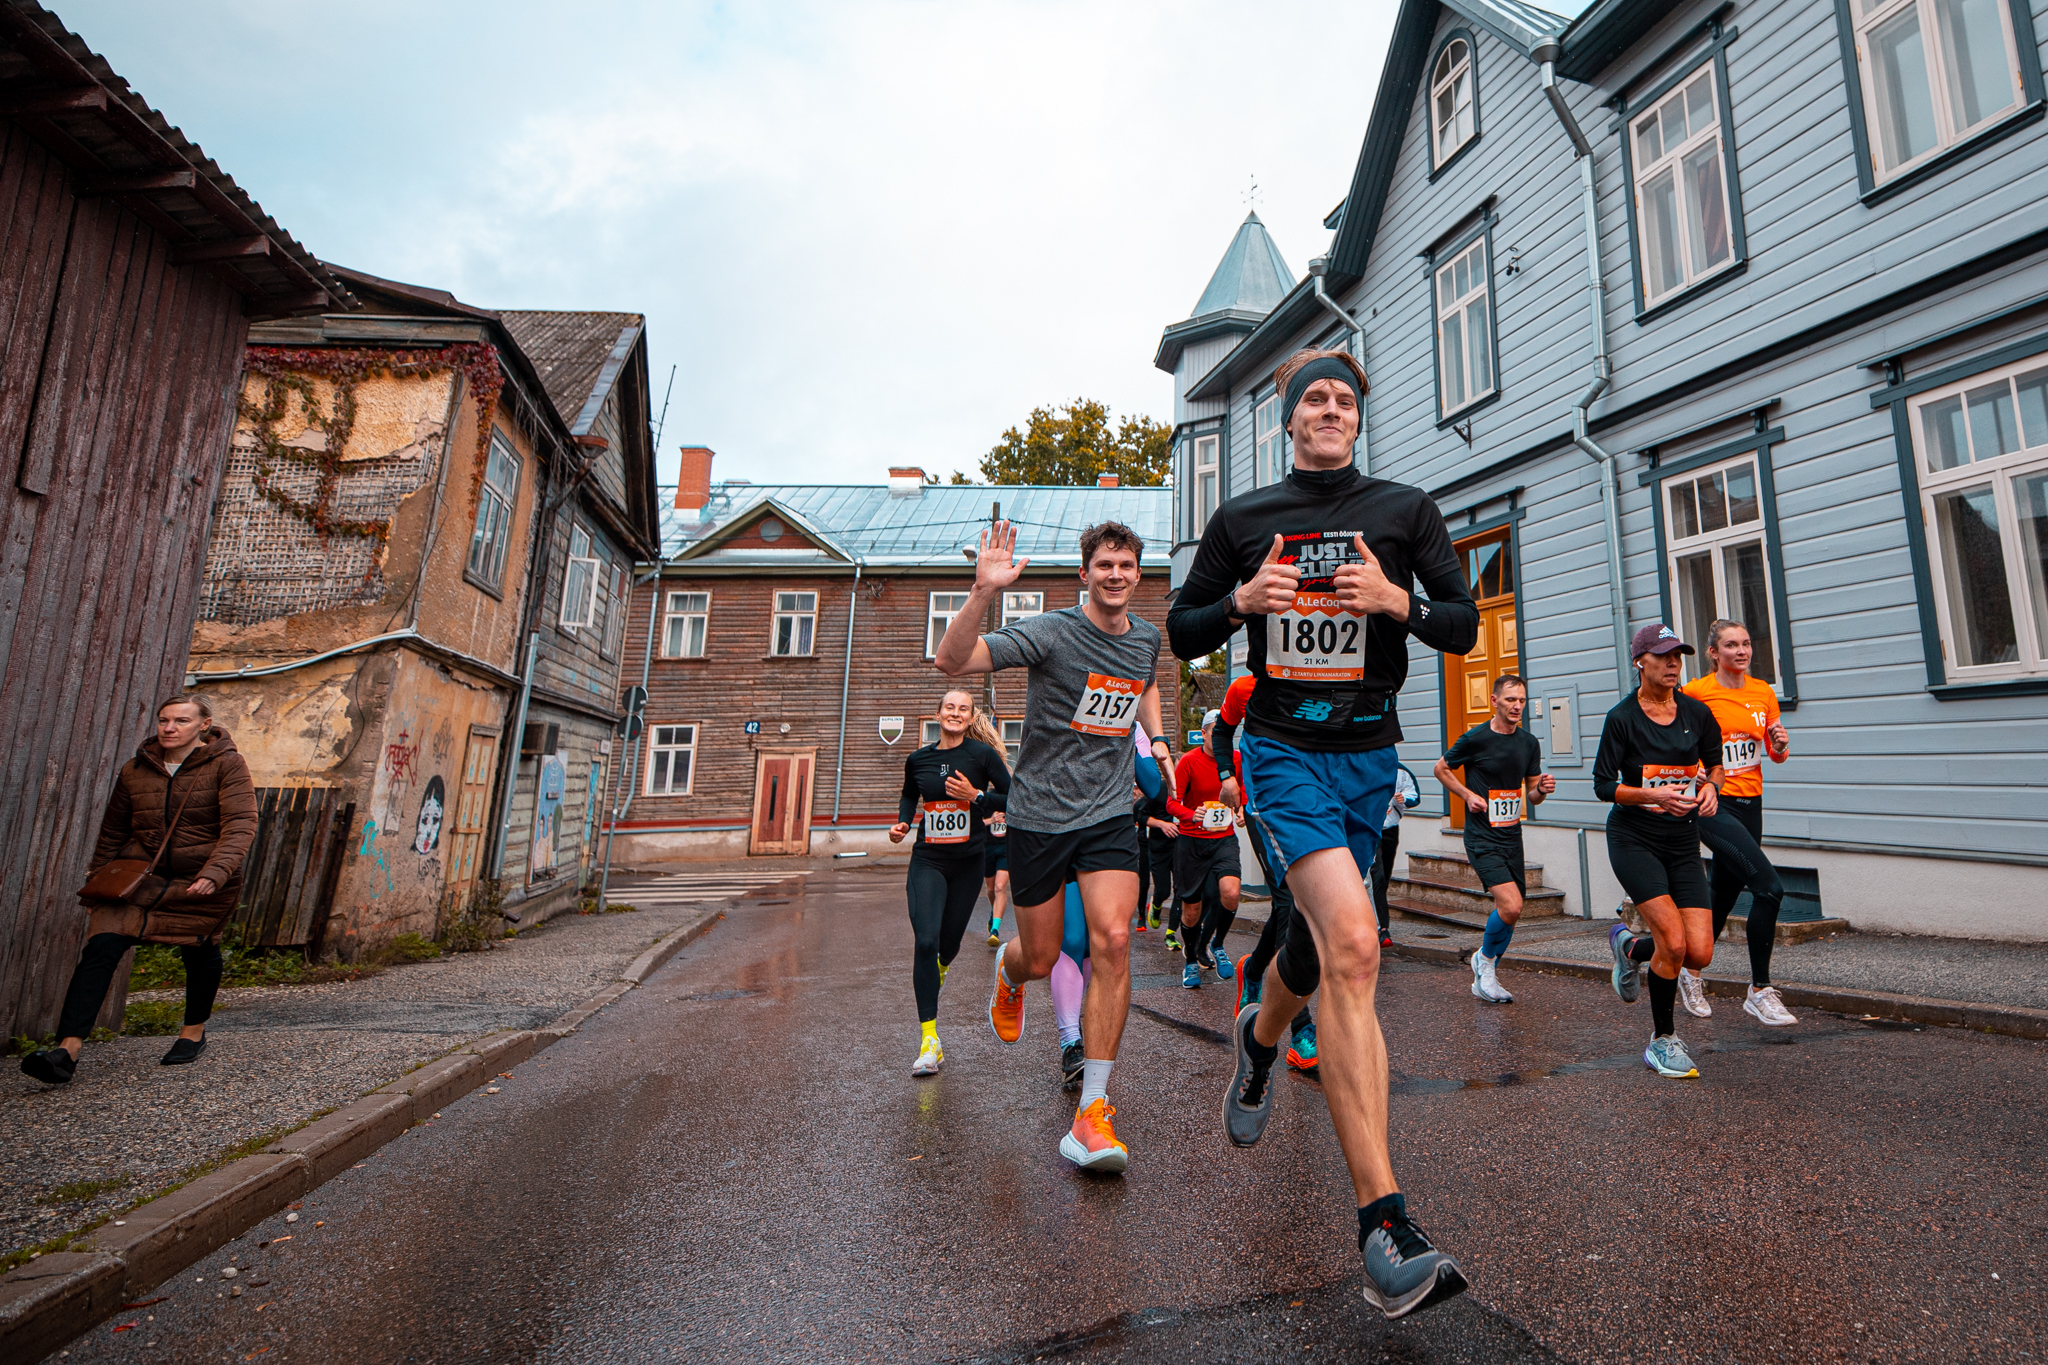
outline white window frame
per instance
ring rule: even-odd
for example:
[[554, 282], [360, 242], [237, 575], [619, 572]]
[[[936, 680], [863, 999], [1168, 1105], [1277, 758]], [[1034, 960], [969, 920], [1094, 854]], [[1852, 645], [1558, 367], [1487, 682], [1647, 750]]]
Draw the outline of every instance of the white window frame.
[[[2048, 573], [2026, 562], [2019, 518], [2019, 484], [2028, 478], [2048, 476], [2048, 353], [2042, 353], [1959, 381], [1907, 400], [1925, 539], [1947, 681], [1957, 682], [2048, 676], [2048, 581]], [[1966, 665], [1955, 618], [1954, 600], [1967, 590], [1944, 546], [1943, 497], [1988, 486], [1993, 495], [2006, 588], [2011, 605], [2015, 658], [2005, 662]], [[1951, 468], [1940, 468], [1929, 428], [1936, 411], [1962, 398], [1963, 459]], [[1996, 434], [1995, 409], [1983, 400], [2001, 383], [2012, 403], [2015, 449], [2002, 455], [1989, 453], [1987, 438]], [[2042, 387], [2033, 405], [2014, 390], [2021, 379], [2037, 379]]]
[[920, 742], [920, 747], [926, 747], [937, 743], [942, 737], [942, 729], [939, 721], [935, 719], [925, 719], [921, 721]]
[[604, 608], [604, 618], [600, 640], [600, 657], [609, 661], [618, 659], [629, 611], [630, 591], [625, 563], [606, 560], [601, 563], [599, 582], [600, 601]]
[[1191, 518], [1190, 539], [1199, 539], [1220, 503], [1221, 482], [1221, 435], [1212, 433], [1195, 436], [1191, 443], [1190, 514]]
[[[1429, 115], [1432, 138], [1432, 169], [1441, 168], [1461, 149], [1477, 136], [1476, 95], [1472, 47], [1469, 40], [1461, 34], [1445, 44], [1432, 69]], [[1456, 131], [1462, 118], [1463, 128], [1454, 142], [1446, 142], [1446, 131]], [[1447, 92], [1451, 97], [1448, 115], [1443, 104]], [[1453, 56], [1456, 49], [1462, 49], [1462, 55]]]
[[1085, 608], [1088, 604], [1089, 598], [1089, 590], [1084, 588], [1077, 591], [1077, 606]]
[[[1994, 0], [2001, 28], [2011, 99], [1999, 109], [1982, 114], [1974, 123], [1962, 124], [1962, 112], [1954, 107], [1955, 71], [1948, 41], [1938, 21], [1938, 8], [1944, 0], [1852, 0], [1854, 39], [1865, 119], [1871, 175], [1879, 185], [1911, 170], [2019, 109], [2027, 98], [2009, 0]], [[1895, 164], [1889, 164], [1887, 125], [1880, 103], [1879, 73], [1871, 53], [1876, 32], [1903, 19], [1910, 13], [1918, 25], [1923, 76], [1933, 122], [1934, 144]]]
[[572, 522], [568, 539], [568, 550], [558, 620], [563, 629], [573, 630], [590, 627], [594, 620], [597, 583], [600, 562], [594, 555], [591, 535], [582, 527]]
[[[1493, 301], [1487, 233], [1482, 232], [1469, 243], [1457, 249], [1430, 277], [1434, 312], [1440, 417], [1446, 419], [1493, 395], [1498, 389], [1498, 358], [1494, 353]], [[1459, 322], [1460, 344], [1458, 375], [1465, 388], [1454, 403], [1448, 387], [1451, 376], [1445, 323], [1455, 317]], [[1479, 358], [1485, 361], [1488, 383], [1482, 388], [1471, 384], [1471, 372]], [[1456, 267], [1466, 264], [1468, 283], [1463, 293], [1456, 290]], [[1485, 310], [1475, 337], [1473, 305], [1481, 304]]]
[[1014, 770], [1020, 754], [1024, 728], [1024, 721], [1020, 718], [1014, 719], [1003, 719], [998, 722], [998, 729], [1008, 764]]
[[[1656, 305], [1737, 264], [1735, 204], [1728, 170], [1717, 62], [1711, 55], [1653, 105], [1629, 122], [1638, 263], [1645, 307]], [[1686, 172], [1688, 164], [1710, 166], [1719, 192], [1721, 259], [1701, 265], [1693, 260], [1695, 245], [1704, 253], [1707, 244], [1701, 221], [1711, 213], [1711, 206], [1696, 204]], [[1668, 174], [1671, 186], [1677, 281], [1666, 285], [1654, 265], [1662, 256], [1656, 216], [1651, 212], [1650, 185]], [[1664, 136], [1674, 110], [1685, 131], [1676, 143], [1666, 143]], [[1657, 155], [1645, 156], [1647, 136], [1656, 136]], [[1704, 115], [1699, 114], [1700, 95], [1706, 99]], [[1698, 128], [1691, 126], [1695, 115], [1704, 119]]]
[[970, 593], [933, 592], [928, 594], [927, 633], [924, 658], [935, 659], [937, 649], [951, 622], [965, 609]]
[[509, 441], [494, 430], [484, 476], [478, 490], [477, 513], [465, 572], [495, 592], [500, 588], [510, 541], [522, 461]]
[[1258, 486], [1277, 484], [1284, 479], [1291, 464], [1291, 443], [1279, 417], [1280, 395], [1276, 392], [1263, 400], [1254, 408], [1255, 481]]
[[1007, 627], [1015, 623], [1044, 613], [1044, 592], [1004, 592], [1002, 599], [1001, 626]]
[[[667, 591], [662, 636], [662, 658], [701, 658], [705, 656], [708, 640], [708, 617], [711, 601], [710, 591]], [[693, 642], [696, 646], [693, 651], [689, 647]]]
[[773, 657], [811, 657], [815, 653], [818, 594], [814, 591], [796, 590], [777, 590], [774, 594], [774, 609], [771, 626], [770, 653]]
[[[1753, 675], [1782, 690], [1784, 682], [1772, 589], [1772, 554], [1758, 454], [1748, 452], [1662, 479], [1658, 486], [1666, 535], [1666, 570], [1676, 627], [1699, 652], [1684, 659], [1687, 682], [1712, 668], [1705, 651], [1705, 631], [1714, 618], [1741, 620], [1758, 646]], [[1741, 608], [1733, 601], [1731, 559], [1733, 551], [1753, 544], [1757, 547], [1762, 620], [1749, 619], [1757, 614]], [[1715, 607], [1704, 619], [1694, 619], [1680, 564], [1707, 555]], [[1747, 470], [1755, 508], [1749, 519], [1733, 521], [1733, 502], [1724, 493], [1731, 473]], [[1711, 486], [1717, 475], [1723, 490], [1724, 514], [1731, 518], [1718, 528], [1706, 530], [1698, 492], [1702, 485]], [[1698, 530], [1685, 535], [1677, 504], [1680, 490], [1691, 491]]]
[[[649, 726], [648, 731], [648, 751], [643, 794], [649, 797], [692, 795], [696, 768], [694, 760], [700, 728], [696, 723], [675, 723]], [[675, 786], [675, 756], [683, 755], [684, 774], [681, 789]], [[657, 768], [661, 769], [661, 785], [657, 786]]]

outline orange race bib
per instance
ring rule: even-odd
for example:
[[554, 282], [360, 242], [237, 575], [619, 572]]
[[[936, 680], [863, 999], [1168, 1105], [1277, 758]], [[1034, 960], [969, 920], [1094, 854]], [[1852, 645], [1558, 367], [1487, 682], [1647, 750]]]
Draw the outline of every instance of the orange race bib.
[[1105, 736], [1127, 736], [1136, 719], [1138, 704], [1146, 686], [1144, 682], [1091, 672], [1069, 727], [1083, 733]]
[[1644, 764], [1642, 768], [1642, 785], [1647, 789], [1679, 787], [1692, 787], [1698, 774], [1698, 765], [1658, 765]]
[[1518, 826], [1522, 819], [1523, 813], [1524, 791], [1520, 788], [1509, 790], [1489, 790], [1487, 794], [1487, 816], [1489, 825], [1495, 828], [1508, 828]]
[[967, 803], [958, 801], [926, 801], [923, 807], [923, 830], [925, 842], [932, 844], [957, 844], [966, 842], [970, 837], [971, 819]]
[[1232, 823], [1232, 813], [1229, 808], [1218, 802], [1208, 802], [1198, 809], [1199, 825], [1204, 831], [1219, 832], [1230, 828]]

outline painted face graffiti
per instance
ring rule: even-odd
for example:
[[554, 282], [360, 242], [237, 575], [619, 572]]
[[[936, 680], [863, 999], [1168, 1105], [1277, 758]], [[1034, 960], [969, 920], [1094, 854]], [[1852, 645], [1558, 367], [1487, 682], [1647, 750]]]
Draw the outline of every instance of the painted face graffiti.
[[438, 774], [428, 781], [421, 803], [417, 820], [414, 851], [423, 855], [433, 854], [438, 848], [445, 811], [445, 786], [442, 778]]

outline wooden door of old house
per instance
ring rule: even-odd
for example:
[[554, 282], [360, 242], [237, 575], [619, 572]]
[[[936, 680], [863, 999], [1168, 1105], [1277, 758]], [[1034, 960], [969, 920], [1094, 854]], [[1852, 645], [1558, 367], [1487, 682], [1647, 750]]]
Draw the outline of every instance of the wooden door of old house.
[[486, 826], [489, 816], [491, 782], [494, 773], [499, 731], [494, 727], [471, 727], [459, 785], [454, 800], [454, 817], [444, 862], [446, 902], [452, 910], [460, 908], [476, 879], [486, 841]]
[[749, 852], [753, 856], [802, 855], [808, 852], [815, 749], [758, 752]]
[[[1468, 589], [1479, 608], [1480, 626], [1474, 646], [1465, 656], [1444, 656], [1446, 721], [1451, 742], [1472, 726], [1486, 723], [1490, 716], [1492, 683], [1503, 673], [1520, 673], [1518, 616], [1509, 529], [1502, 528], [1454, 543], [1466, 571]], [[1450, 825], [1463, 829], [1466, 811], [1460, 802], [1447, 802]]]

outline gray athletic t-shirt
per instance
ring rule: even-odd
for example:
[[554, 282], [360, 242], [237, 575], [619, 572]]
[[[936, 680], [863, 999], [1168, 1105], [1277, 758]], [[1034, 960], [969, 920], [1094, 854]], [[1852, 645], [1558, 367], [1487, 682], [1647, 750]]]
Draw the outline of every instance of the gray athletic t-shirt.
[[1065, 833], [1116, 817], [1129, 821], [1135, 775], [1132, 730], [1143, 689], [1152, 684], [1162, 638], [1157, 626], [1132, 615], [1126, 633], [1114, 636], [1098, 628], [1078, 606], [1026, 618], [985, 636], [995, 668], [1029, 667], [1024, 731], [1007, 804], [1008, 826], [1044, 833]]

